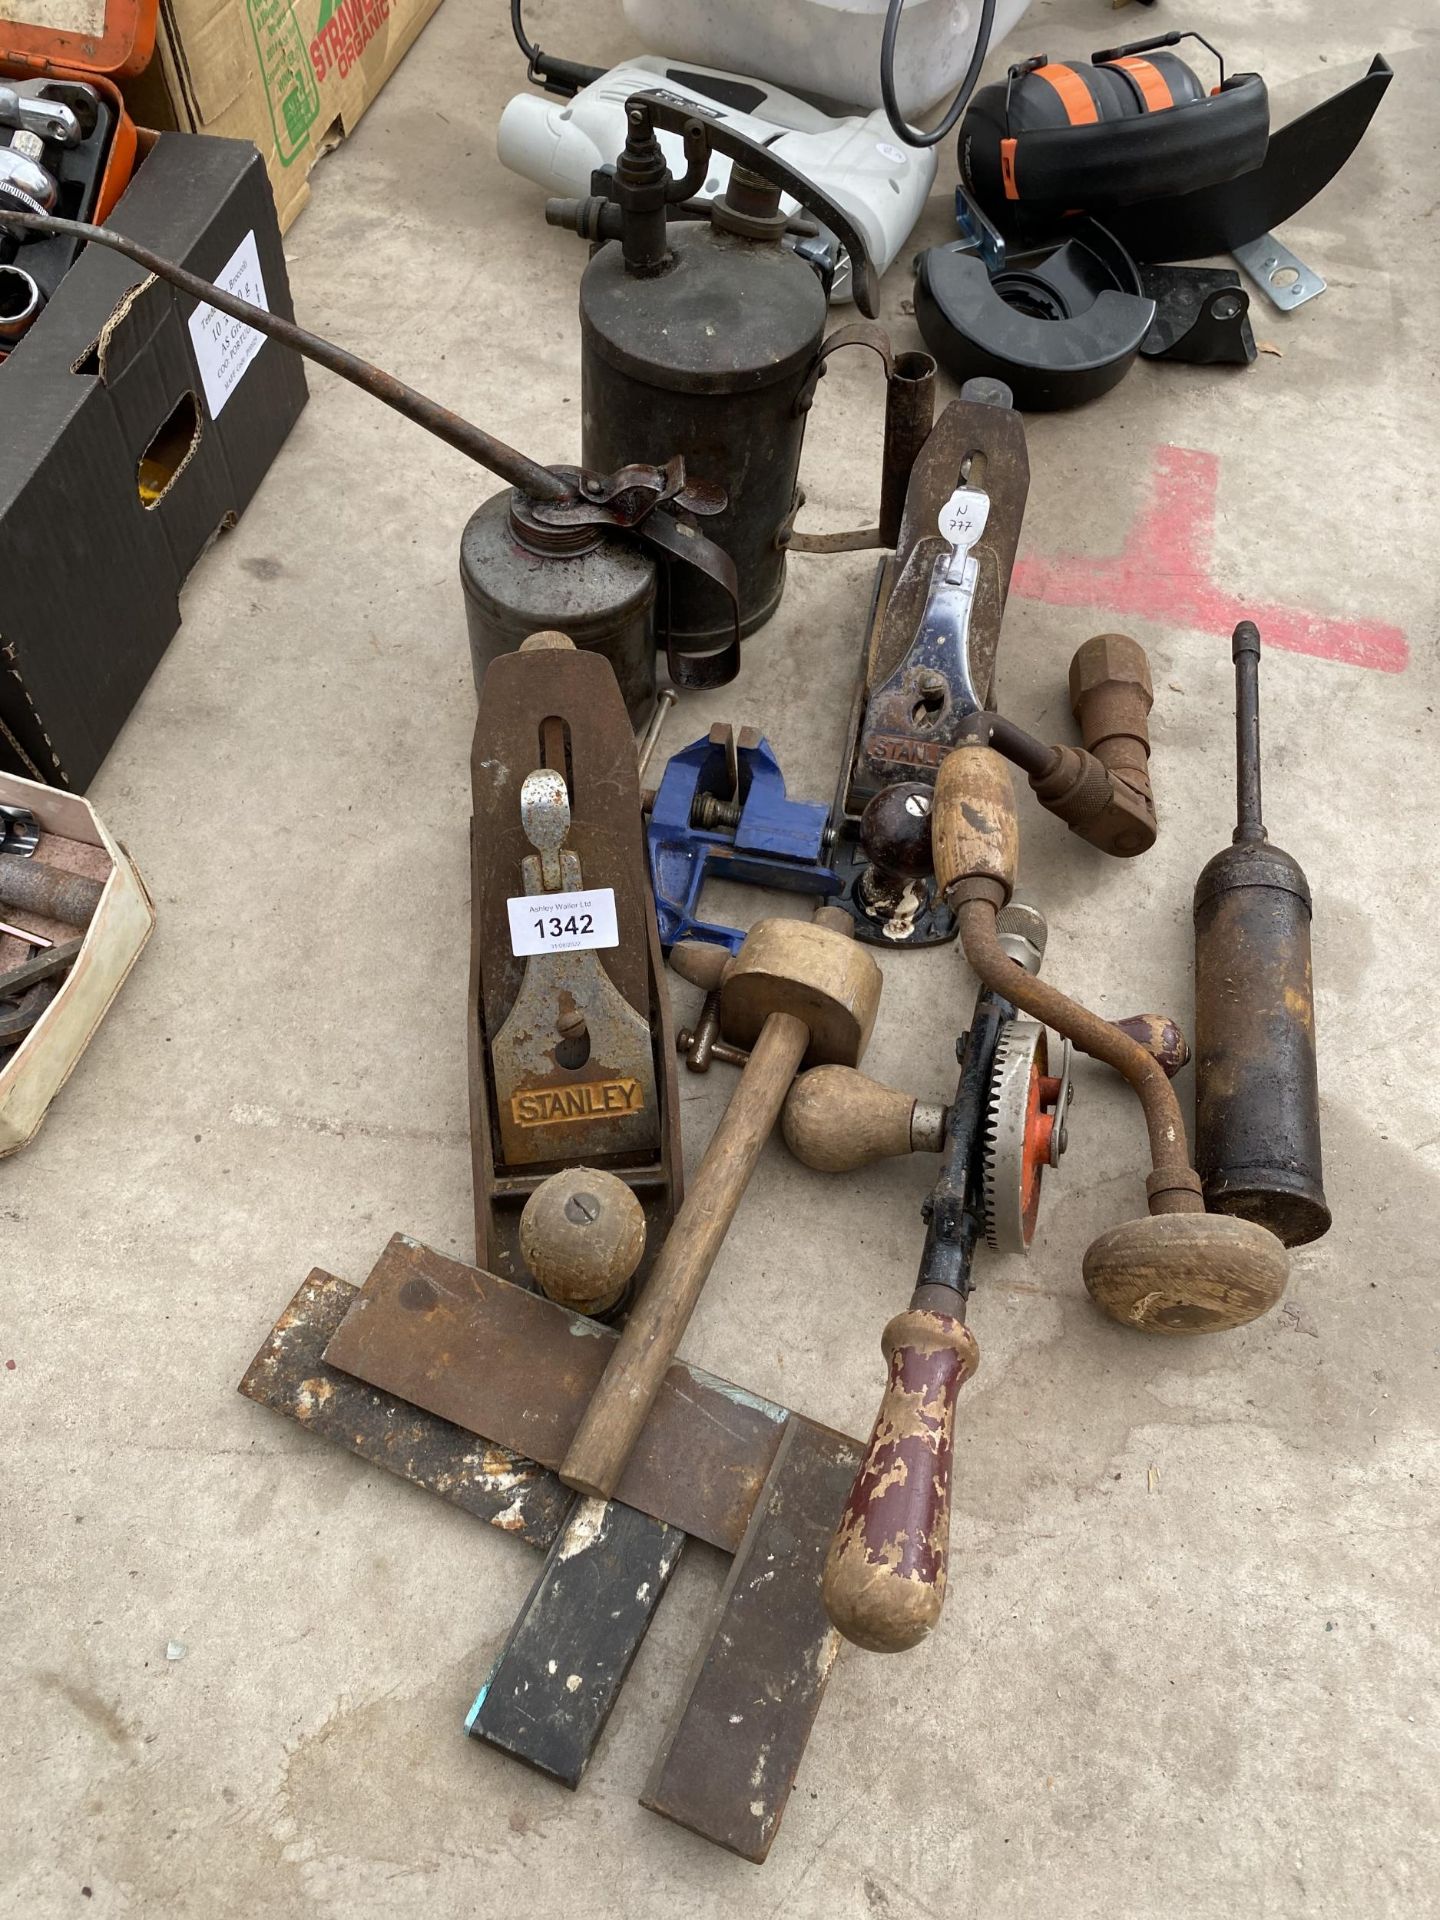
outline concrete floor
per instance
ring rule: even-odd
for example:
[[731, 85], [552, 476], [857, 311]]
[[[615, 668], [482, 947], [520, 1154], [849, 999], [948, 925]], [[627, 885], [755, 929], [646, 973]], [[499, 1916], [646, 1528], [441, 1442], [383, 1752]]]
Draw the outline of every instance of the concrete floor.
[[[1082, 1291], [1079, 1256], [1096, 1231], [1141, 1210], [1141, 1133], [1130, 1095], [1089, 1064], [1030, 1262], [984, 1258], [972, 1318], [984, 1360], [964, 1399], [951, 1602], [940, 1632], [904, 1660], [841, 1659], [771, 1862], [758, 1872], [640, 1810], [635, 1797], [723, 1574], [719, 1556], [696, 1548], [679, 1571], [582, 1790], [573, 1796], [463, 1739], [460, 1719], [537, 1568], [528, 1551], [236, 1397], [235, 1381], [311, 1264], [361, 1279], [394, 1228], [463, 1255], [471, 1225], [464, 1054], [470, 676], [455, 568], [460, 530], [490, 479], [327, 377], [253, 507], [194, 574], [180, 634], [92, 792], [148, 878], [161, 916], [153, 944], [36, 1143], [3, 1169], [5, 1811], [0, 1890], [15, 1915], [765, 1915], [1037, 1919], [1437, 1914], [1436, 1380], [1437, 1119], [1426, 932], [1433, 916], [1435, 496], [1433, 21], [1425, 0], [1366, 14], [1337, 0], [1265, 10], [1214, 0], [1194, 22], [1279, 91], [1317, 68], [1348, 74], [1382, 42], [1401, 75], [1357, 161], [1285, 236], [1330, 277], [1327, 297], [1290, 319], [1255, 306], [1265, 352], [1248, 372], [1140, 367], [1096, 409], [1029, 422], [1033, 491], [1002, 653], [1003, 701], [1037, 730], [1064, 730], [1064, 663], [1090, 631], [1128, 626], [1152, 653], [1161, 843], [1134, 866], [1106, 863], [1025, 802], [1024, 886], [1051, 914], [1050, 975], [1104, 1010], [1190, 1009], [1190, 886], [1231, 823], [1229, 596], [1273, 611], [1264, 681], [1268, 817], [1312, 877], [1331, 1236], [1298, 1256], [1282, 1309], [1238, 1334], [1190, 1343], [1147, 1342], [1100, 1319]], [[352, 140], [322, 167], [289, 247], [298, 312], [548, 461], [576, 453], [578, 241], [542, 226], [539, 194], [498, 169], [491, 130], [521, 72], [499, 7], [444, 7]], [[879, 1329], [910, 1290], [930, 1161], [825, 1183], [771, 1145], [686, 1343], [688, 1357], [858, 1432], [877, 1398]], [[872, 563], [797, 558], [785, 603], [733, 687], [672, 717], [667, 748], [724, 717], [766, 728], [798, 794], [831, 792]], [[940, 1096], [973, 985], [957, 953], [891, 958], [870, 1070]], [[832, 372], [809, 429], [811, 525], [854, 525], [874, 499], [882, 395], [870, 368]], [[1162, 22], [1089, 0], [1040, 0], [992, 69], [1041, 45], [1060, 57]], [[532, 20], [545, 46], [597, 61], [631, 50], [616, 8], [548, 0]], [[702, 1149], [728, 1087], [724, 1073], [684, 1085], [687, 1151]], [[884, 289], [899, 344], [917, 344], [901, 265]], [[919, 239], [947, 237], [948, 154]], [[1114, 562], [1144, 512], [1156, 515], [1134, 564]]]

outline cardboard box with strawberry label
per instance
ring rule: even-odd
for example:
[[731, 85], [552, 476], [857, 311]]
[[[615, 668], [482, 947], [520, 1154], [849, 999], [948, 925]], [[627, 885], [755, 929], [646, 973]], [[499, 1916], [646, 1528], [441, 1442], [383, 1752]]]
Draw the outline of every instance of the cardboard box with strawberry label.
[[[348, 134], [389, 77], [438, 5], [440, 0], [165, 0], [161, 10], [154, 57], [147, 73], [128, 89], [135, 111], [146, 124], [253, 141], [266, 160], [283, 231], [308, 199], [308, 176], [316, 161]], [[90, 0], [50, 0], [53, 5], [84, 7]]]

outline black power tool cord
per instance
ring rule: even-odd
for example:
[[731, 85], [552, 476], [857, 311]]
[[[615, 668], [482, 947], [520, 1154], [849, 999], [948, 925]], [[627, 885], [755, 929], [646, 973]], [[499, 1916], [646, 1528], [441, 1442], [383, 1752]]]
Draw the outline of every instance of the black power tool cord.
[[527, 77], [540, 83], [545, 90], [564, 98], [571, 98], [584, 87], [603, 77], [606, 68], [568, 61], [544, 53], [526, 36], [522, 18], [522, 0], [511, 0], [510, 12], [512, 29], [517, 42], [527, 61]]
[[[900, 109], [894, 81], [894, 59], [904, 0], [889, 0], [882, 36], [880, 67], [880, 80], [883, 106], [892, 129], [900, 140], [912, 147], [924, 149], [938, 145], [950, 135], [969, 101], [988, 51], [992, 32], [996, 0], [983, 0], [976, 38], [970, 61], [957, 93], [940, 124], [927, 132], [909, 125]], [[520, 0], [513, 0], [514, 11], [518, 14]]]

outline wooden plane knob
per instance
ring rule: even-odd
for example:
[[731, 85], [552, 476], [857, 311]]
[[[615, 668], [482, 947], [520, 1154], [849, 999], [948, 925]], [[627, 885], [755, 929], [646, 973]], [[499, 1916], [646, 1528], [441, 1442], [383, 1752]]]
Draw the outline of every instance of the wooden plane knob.
[[1288, 1253], [1278, 1238], [1256, 1223], [1232, 1215], [1179, 1213], [1141, 1218], [1112, 1228], [1094, 1241], [1084, 1255], [1083, 1274], [1090, 1295], [1106, 1314], [1123, 1324], [1156, 1333], [1178, 1335], [1219, 1331], [1243, 1324], [1264, 1314], [1282, 1297], [1288, 1276]]
[[869, 1445], [830, 1549], [823, 1578], [822, 1598], [831, 1623], [851, 1642], [874, 1652], [898, 1652], [916, 1646], [934, 1627], [943, 1606], [947, 1568], [954, 1415], [958, 1391], [978, 1365], [978, 1346], [963, 1322], [949, 1314], [911, 1309], [889, 1321], [881, 1345], [889, 1366], [888, 1382]]
[[935, 787], [931, 827], [937, 888], [947, 900], [976, 896], [970, 889], [978, 882], [992, 897], [999, 888], [998, 906], [1009, 902], [1018, 873], [1019, 843], [1014, 788], [1008, 762], [993, 748], [972, 745], [956, 748], [942, 762]]
[[888, 1158], [925, 1150], [938, 1151], [943, 1142], [945, 1110], [919, 1101], [913, 1095], [887, 1087], [855, 1069], [826, 1064], [802, 1074], [791, 1089], [782, 1114], [783, 1135], [791, 1151], [804, 1165], [825, 1172], [849, 1171]]
[[932, 797], [930, 786], [920, 782], [905, 782], [884, 787], [868, 802], [862, 815], [858, 834], [861, 851], [873, 865], [891, 877], [907, 881], [928, 875], [934, 870], [931, 817]]
[[572, 1310], [589, 1315], [604, 1314], [620, 1300], [642, 1256], [647, 1235], [643, 1208], [630, 1186], [610, 1172], [581, 1166], [563, 1170], [549, 1177], [529, 1196], [521, 1216], [518, 1236], [523, 1259], [546, 1297]]

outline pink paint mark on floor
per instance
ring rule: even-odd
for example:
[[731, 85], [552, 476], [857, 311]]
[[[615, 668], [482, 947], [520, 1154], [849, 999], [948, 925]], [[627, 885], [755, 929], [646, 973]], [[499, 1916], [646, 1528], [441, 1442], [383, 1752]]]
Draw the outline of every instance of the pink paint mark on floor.
[[1090, 607], [1229, 635], [1239, 619], [1254, 619], [1266, 645], [1384, 672], [1403, 672], [1409, 661], [1405, 631], [1383, 622], [1330, 617], [1299, 609], [1238, 598], [1214, 583], [1210, 570], [1220, 462], [1214, 453], [1163, 445], [1157, 449], [1151, 499], [1133, 523], [1122, 551], [1111, 557], [1072, 555], [1050, 560], [1027, 555], [1015, 565], [1012, 592], [1052, 605]]

